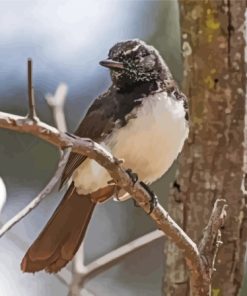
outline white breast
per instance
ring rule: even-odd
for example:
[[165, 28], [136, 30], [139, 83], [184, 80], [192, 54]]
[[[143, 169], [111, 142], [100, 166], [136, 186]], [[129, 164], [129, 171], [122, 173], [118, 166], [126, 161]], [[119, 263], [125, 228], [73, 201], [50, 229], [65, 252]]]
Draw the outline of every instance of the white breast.
[[[129, 120], [126, 126], [115, 130], [102, 144], [115, 156], [124, 160], [124, 167], [130, 168], [137, 173], [140, 179], [147, 183], [151, 183], [159, 178], [166, 172], [178, 155], [188, 134], [188, 129], [185, 117], [185, 113], [183, 105], [183, 101], [178, 101], [163, 92], [151, 96], [145, 99], [142, 106], [132, 112], [137, 113], [135, 118]], [[106, 185], [110, 177], [106, 171], [93, 161], [87, 159], [75, 172], [73, 177], [78, 193], [88, 193]]]

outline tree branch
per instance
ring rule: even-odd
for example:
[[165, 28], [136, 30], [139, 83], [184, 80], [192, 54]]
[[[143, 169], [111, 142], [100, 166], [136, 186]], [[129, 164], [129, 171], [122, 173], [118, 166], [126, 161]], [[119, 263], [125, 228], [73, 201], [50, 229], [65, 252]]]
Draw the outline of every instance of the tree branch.
[[83, 271], [80, 272], [84, 274], [85, 280], [92, 278], [103, 271], [108, 269], [115, 264], [120, 261], [128, 255], [133, 252], [135, 252], [149, 244], [151, 242], [153, 242], [165, 236], [163, 232], [159, 230], [155, 230], [136, 239], [124, 245], [123, 245], [118, 248], [99, 258], [87, 265]]
[[38, 119], [36, 112], [35, 103], [34, 92], [33, 83], [32, 66], [32, 60], [30, 59], [28, 59], [28, 93], [29, 111], [27, 117], [30, 120], [36, 122]]
[[[107, 151], [103, 147], [89, 139], [81, 138], [74, 136], [72, 137], [66, 134], [60, 132], [56, 129], [44, 123], [40, 122], [32, 124], [28, 123], [24, 117], [14, 115], [2, 112], [0, 112], [0, 127], [3, 128], [21, 132], [30, 133], [60, 148], [71, 147], [72, 151], [86, 156], [96, 161], [107, 170], [116, 184], [130, 194], [143, 209], [147, 213], [149, 213], [149, 205], [150, 195], [140, 183], [138, 180], [135, 184], [129, 175], [121, 165], [121, 161], [118, 160]], [[177, 246], [183, 253], [188, 263], [193, 278], [196, 278], [195, 282], [201, 282], [205, 280], [205, 273], [206, 271], [199, 251], [196, 245], [180, 227], [175, 222], [169, 215], [167, 211], [158, 203], [150, 215], [150, 216], [156, 223], [158, 228], [162, 230], [166, 235], [170, 237]], [[204, 295], [202, 294], [194, 294], [197, 295]]]
[[[138, 181], [134, 183], [129, 175], [124, 168], [120, 165], [118, 160], [107, 151], [103, 147], [89, 139], [81, 138], [74, 136], [72, 137], [66, 134], [60, 132], [56, 129], [44, 123], [40, 122], [33, 124], [28, 123], [24, 117], [14, 115], [2, 112], [0, 112], [0, 127], [3, 128], [26, 133], [30, 133], [58, 147], [63, 149], [70, 146], [72, 151], [86, 156], [96, 161], [107, 170], [116, 184], [128, 192], [147, 213], [149, 213], [149, 204], [150, 196], [149, 194]], [[187, 235], [172, 219], [159, 203], [158, 203], [151, 214], [150, 217], [155, 221], [159, 228], [166, 232], [171, 238], [175, 239], [179, 248], [186, 252], [188, 257], [192, 260], [194, 255], [198, 255], [198, 251], [195, 245]]]
[[[197, 291], [199, 287], [205, 285], [205, 289], [210, 286], [212, 275], [215, 270], [215, 261], [219, 248], [222, 243], [221, 238], [221, 233], [220, 229], [224, 224], [226, 217], [226, 200], [222, 199], [217, 199], [214, 205], [208, 224], [205, 229], [201, 240], [198, 247], [200, 255], [204, 263], [203, 269], [207, 268], [204, 272], [204, 281], [203, 283], [195, 277], [191, 277], [190, 281], [191, 292], [193, 296], [196, 290]], [[211, 289], [209, 289], [209, 295], [211, 295]]]
[[57, 127], [60, 131], [65, 132], [67, 131], [67, 127], [65, 118], [64, 113], [64, 109], [65, 99], [67, 94], [68, 88], [66, 84], [62, 83], [60, 84], [59, 84], [56, 91], [54, 95], [50, 94], [46, 94], [45, 98], [53, 113], [54, 120]]
[[[73, 291], [73, 295], [76, 295], [75, 291], [79, 291], [83, 286], [85, 282], [113, 266], [119, 262], [131, 253], [135, 252], [140, 249], [144, 247], [150, 243], [164, 236], [164, 233], [158, 230], [155, 230], [136, 239], [118, 248], [95, 260], [82, 268], [81, 269], [77, 268], [71, 283], [70, 286], [70, 290]], [[80, 264], [79, 267], [83, 267]]]
[[[131, 195], [144, 211], [149, 214], [150, 210], [150, 194], [140, 181], [134, 182], [130, 176], [122, 166], [122, 161], [120, 161], [113, 156], [100, 145], [89, 139], [82, 138], [72, 135], [72, 136], [58, 131], [57, 129], [39, 121], [33, 120], [35, 107], [34, 102], [34, 96], [31, 95], [29, 102], [30, 110], [28, 120], [26, 118], [6, 113], [0, 111], [0, 128], [3, 128], [20, 132], [28, 133], [38, 137], [62, 149], [70, 147], [70, 150], [76, 153], [84, 155], [96, 161], [107, 170], [111, 177], [117, 185]], [[214, 242], [215, 236], [222, 224], [216, 221], [223, 221], [222, 217], [225, 216], [225, 210], [224, 203], [221, 199], [220, 203], [217, 201], [206, 231], [200, 249], [190, 238], [176, 223], [169, 215], [167, 211], [158, 203], [154, 208], [149, 216], [153, 219], [159, 229], [163, 231], [176, 245], [182, 252], [185, 258], [190, 272], [192, 296], [201, 296], [210, 295], [211, 274], [209, 271], [213, 262], [207, 262], [201, 252], [207, 249], [206, 246], [211, 246]], [[8, 229], [20, 220], [17, 215], [1, 229], [0, 236], [4, 234]], [[30, 210], [26, 208], [21, 212], [20, 217], [25, 216]], [[41, 194], [41, 198], [47, 195], [47, 186]], [[59, 172], [62, 174], [61, 163]], [[29, 86], [33, 82], [29, 79]], [[68, 158], [68, 150], [65, 157]], [[63, 166], [66, 163], [64, 158]], [[58, 172], [55, 179], [57, 180]], [[51, 184], [48, 188], [52, 188]], [[212, 234], [208, 234], [211, 230]], [[37, 202], [37, 198], [34, 200]], [[37, 204], [34, 202], [34, 206]]]
[[199, 245], [199, 249], [200, 253], [209, 258], [211, 259], [208, 261], [212, 261], [214, 254], [215, 253], [211, 251], [215, 248], [214, 243], [217, 238], [219, 235], [220, 228], [224, 225], [224, 221], [226, 217], [226, 201], [223, 199], [217, 199], [215, 203], [207, 226], [204, 231], [204, 232], [203, 236]]

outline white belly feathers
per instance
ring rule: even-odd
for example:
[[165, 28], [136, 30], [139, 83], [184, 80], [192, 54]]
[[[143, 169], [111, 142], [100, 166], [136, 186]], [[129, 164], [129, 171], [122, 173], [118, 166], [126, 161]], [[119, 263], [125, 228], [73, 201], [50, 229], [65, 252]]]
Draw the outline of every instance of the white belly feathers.
[[[184, 141], [187, 137], [188, 133], [188, 129], [185, 117], [185, 113], [182, 100], [178, 101], [163, 92], [145, 98], [142, 106], [138, 107], [136, 118], [130, 119], [124, 127], [117, 129], [101, 144], [115, 156], [124, 160], [124, 168], [130, 168], [139, 175], [139, 179], [147, 183], [151, 183], [161, 177], [168, 169], [177, 157], [183, 146]], [[107, 181], [111, 179], [105, 169], [100, 166], [93, 160], [87, 159], [75, 171], [72, 178], [79, 194], [86, 194], [96, 190], [107, 185]], [[136, 113], [136, 110], [131, 111]]]

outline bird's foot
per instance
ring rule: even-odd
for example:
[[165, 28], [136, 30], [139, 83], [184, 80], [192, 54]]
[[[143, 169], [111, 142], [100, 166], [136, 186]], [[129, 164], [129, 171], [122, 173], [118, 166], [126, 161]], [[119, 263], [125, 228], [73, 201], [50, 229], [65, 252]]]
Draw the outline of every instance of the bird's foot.
[[[150, 188], [149, 186], [142, 181], [140, 181], [141, 186], [148, 192], [151, 198], [149, 202], [150, 206], [150, 210], [148, 214], [150, 215], [153, 211], [156, 206], [157, 206], [158, 200], [157, 196], [155, 194]], [[134, 185], [138, 180], [138, 175], [131, 170], [132, 169], [127, 169], [126, 171], [132, 180]], [[140, 207], [136, 201], [134, 199], [134, 206], [136, 207]]]
[[[138, 180], [138, 175], [131, 170], [132, 169], [127, 169], [126, 171], [132, 180], [134, 185]], [[137, 202], [133, 199], [134, 207], [140, 207]]]
[[126, 172], [130, 177], [133, 182], [134, 185], [138, 180], [138, 175], [131, 170], [132, 169], [127, 169]]
[[153, 211], [155, 207], [156, 207], [158, 203], [158, 199], [154, 192], [152, 191], [148, 185], [141, 181], [140, 183], [144, 189], [148, 192], [151, 198], [149, 201], [150, 209], [148, 214], [150, 215]]

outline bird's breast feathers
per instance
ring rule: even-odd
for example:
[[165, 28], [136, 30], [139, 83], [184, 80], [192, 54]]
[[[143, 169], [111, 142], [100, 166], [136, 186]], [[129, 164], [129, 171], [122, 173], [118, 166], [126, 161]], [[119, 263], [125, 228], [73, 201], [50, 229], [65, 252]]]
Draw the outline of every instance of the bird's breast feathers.
[[[178, 100], [165, 92], [162, 92], [149, 96], [143, 99], [141, 105], [133, 109], [131, 113], [126, 116], [127, 124], [120, 128], [116, 126], [113, 131], [101, 144], [115, 156], [124, 160], [124, 168], [130, 168], [137, 173], [140, 179], [147, 183], [151, 183], [161, 177], [168, 169], [177, 157], [183, 146], [184, 141], [187, 137], [188, 133], [188, 125], [185, 116], [184, 104], [183, 100]], [[73, 175], [73, 179], [78, 192], [83, 194], [94, 191], [101, 187], [106, 186], [107, 182], [110, 178], [109, 174], [93, 160], [87, 160], [79, 166]]]

